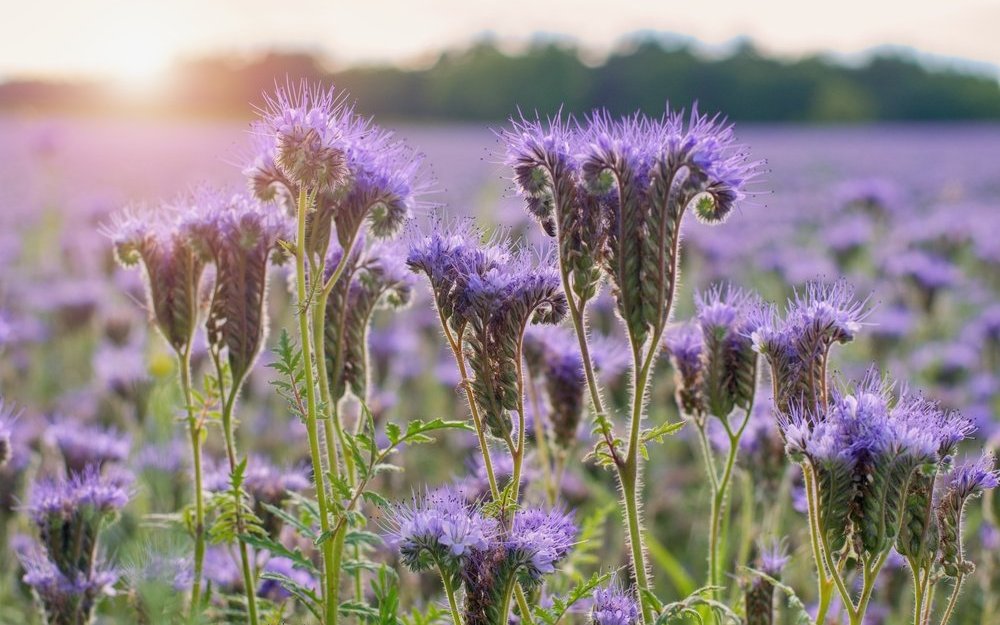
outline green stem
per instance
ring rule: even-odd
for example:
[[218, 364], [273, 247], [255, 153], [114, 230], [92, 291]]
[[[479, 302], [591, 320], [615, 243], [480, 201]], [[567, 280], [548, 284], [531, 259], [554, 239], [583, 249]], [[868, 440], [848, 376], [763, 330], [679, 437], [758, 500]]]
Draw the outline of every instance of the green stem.
[[439, 568], [439, 570], [451, 612], [453, 621], [453, 625], [462, 625], [461, 614], [458, 607], [456, 599], [456, 594], [453, 585], [444, 571]]
[[633, 391], [629, 441], [625, 460], [623, 465], [618, 466], [619, 478], [622, 488], [626, 527], [628, 534], [633, 564], [633, 570], [643, 615], [643, 623], [648, 624], [653, 620], [652, 608], [645, 597], [646, 592], [652, 592], [645, 554], [643, 531], [638, 507], [640, 475], [639, 459], [640, 429], [646, 389], [653, 360], [656, 351], [654, 342], [652, 342], [640, 368], [640, 349], [638, 345], [633, 345], [633, 357], [635, 380]]
[[[296, 274], [298, 306], [297, 316], [299, 324], [300, 340], [305, 373], [306, 398], [307, 402], [306, 425], [309, 442], [321, 531], [325, 534], [330, 530], [329, 510], [327, 505], [325, 480], [319, 441], [317, 406], [315, 392], [314, 365], [311, 340], [305, 265], [306, 258], [305, 239], [306, 214], [308, 209], [308, 199], [304, 187], [299, 194], [297, 212], [297, 225]], [[333, 540], [329, 537], [321, 546], [324, 564], [323, 576], [324, 581], [325, 625], [336, 625], [338, 617], [339, 594], [335, 576], [339, 579], [339, 566], [335, 566], [334, 557]]]
[[958, 577], [956, 578], [953, 590], [951, 594], [946, 608], [941, 618], [939, 625], [947, 625], [955, 609], [964, 580], [964, 574], [960, 572]]
[[813, 468], [809, 465], [804, 463], [802, 467], [806, 493], [810, 540], [817, 572], [819, 603], [815, 625], [823, 625], [832, 600], [833, 589], [834, 583], [826, 573], [826, 561], [821, 552], [820, 535], [821, 531], [818, 519], [815, 497]]
[[472, 416], [485, 466], [492, 498], [495, 502], [499, 500], [500, 494], [481, 417], [470, 386], [466, 363], [462, 351], [460, 333], [457, 338], [439, 310], [439, 317], [446, 337], [460, 373], [462, 387], [465, 391], [468, 405]]
[[[258, 625], [255, 576], [248, 547], [244, 540], [238, 540], [242, 574], [247, 604], [248, 619], [250, 625]], [[222, 419], [224, 437], [231, 473], [236, 470], [237, 462], [237, 454], [236, 445], [232, 422], [232, 414], [242, 381], [233, 379], [233, 386], [223, 406]], [[247, 531], [243, 514], [242, 488], [235, 493], [236, 517], [237, 531], [242, 535]], [[218, 372], [221, 380], [222, 371]]]
[[191, 594], [190, 616], [192, 620], [201, 607], [201, 589], [205, 548], [205, 525], [202, 468], [202, 427], [195, 415], [191, 380], [190, 343], [183, 351], [178, 353], [180, 372], [180, 382], [186, 407], [188, 428], [190, 437], [194, 478], [194, 490], [195, 510], [193, 580]]

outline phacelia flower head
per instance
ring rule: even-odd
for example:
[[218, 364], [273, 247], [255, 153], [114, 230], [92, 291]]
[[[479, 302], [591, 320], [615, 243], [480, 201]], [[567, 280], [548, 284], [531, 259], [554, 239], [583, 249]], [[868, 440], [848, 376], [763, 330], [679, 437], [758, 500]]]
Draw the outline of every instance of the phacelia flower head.
[[560, 115], [547, 120], [519, 118], [511, 120], [511, 128], [497, 133], [505, 147], [504, 161], [514, 172], [513, 179], [519, 194], [524, 198], [528, 212], [534, 216], [548, 235], [557, 238], [560, 261], [577, 296], [584, 302], [595, 296], [600, 277], [599, 260], [601, 235], [604, 228], [601, 212], [602, 198], [588, 192], [581, 177], [580, 151], [583, 134], [576, 121]]
[[45, 480], [36, 482], [27, 510], [29, 516], [36, 527], [47, 556], [64, 575], [71, 577], [79, 573], [85, 574], [94, 571], [98, 534], [127, 503], [129, 496], [120, 480], [102, 476], [95, 468], [91, 467], [67, 480]]
[[80, 473], [90, 466], [100, 469], [109, 464], [122, 462], [127, 459], [131, 445], [131, 437], [112, 428], [105, 428], [84, 424], [71, 419], [65, 419], [49, 427], [47, 435], [60, 452], [70, 473]]
[[995, 468], [995, 458], [991, 452], [984, 452], [977, 461], [964, 464], [957, 467], [948, 480], [944, 493], [936, 505], [937, 530], [940, 536], [937, 559], [947, 576], [956, 577], [969, 573], [974, 569], [973, 563], [965, 559], [962, 545], [963, 515], [965, 506], [969, 499], [980, 495], [985, 491], [997, 488], [1000, 483], [1000, 473]]
[[112, 594], [112, 588], [119, 577], [114, 571], [102, 568], [85, 571], [63, 572], [39, 550], [35, 549], [21, 556], [21, 563], [25, 572], [23, 580], [32, 590], [49, 625], [80, 625], [92, 622], [94, 611], [101, 597]]
[[225, 349], [234, 380], [241, 383], [253, 365], [261, 349], [267, 329], [266, 300], [269, 262], [283, 260], [279, 241], [291, 239], [290, 222], [276, 207], [261, 204], [244, 196], [206, 190], [198, 197], [199, 206], [185, 216], [181, 229], [199, 252], [203, 261], [214, 263], [215, 277], [206, 325], [211, 349], [219, 351]]
[[529, 323], [558, 323], [566, 313], [567, 304], [557, 271], [533, 260], [527, 253], [513, 254], [504, 264], [497, 264], [482, 272], [483, 266], [475, 256], [467, 257], [467, 262], [459, 271], [455, 315], [460, 324], [467, 327], [466, 351], [474, 377], [472, 381], [473, 394], [491, 434], [500, 439], [510, 434], [513, 424], [508, 412], [517, 409], [522, 390], [518, 386], [517, 370], [523, 335]]
[[753, 322], [749, 315], [754, 300], [745, 292], [730, 286], [718, 285], [708, 291], [699, 294], [696, 300], [697, 320], [701, 328], [704, 345], [703, 355], [704, 365], [705, 398], [709, 412], [724, 420], [735, 407], [749, 409], [755, 395], [757, 371], [757, 355], [753, 348], [750, 336]]
[[698, 327], [690, 322], [668, 328], [664, 335], [664, 346], [675, 374], [675, 385], [677, 402], [683, 414], [692, 418], [701, 419], [706, 413], [704, 389], [703, 335]]
[[267, 138], [258, 157], [248, 170], [255, 186], [266, 192], [271, 190], [274, 183], [265, 184], [269, 177], [276, 182], [278, 174], [301, 188], [314, 192], [337, 188], [348, 180], [347, 152], [350, 146], [363, 132], [364, 128], [343, 96], [334, 87], [326, 88], [303, 81], [299, 84], [276, 88], [274, 95], [265, 95], [265, 104], [260, 110], [260, 119], [253, 125], [253, 132]]
[[634, 592], [624, 588], [615, 582], [611, 582], [608, 586], [597, 588], [594, 593], [591, 614], [591, 625], [636, 625], [640, 620], [640, 610]]
[[779, 419], [790, 458], [811, 465], [819, 485], [819, 513], [820, 524], [834, 550], [840, 550], [851, 536], [856, 542], [856, 548], [872, 555], [882, 554], [896, 541], [903, 519], [902, 503], [912, 479], [934, 474], [969, 430], [968, 422], [956, 414], [943, 411], [937, 404], [904, 391], [896, 398], [891, 384], [872, 369], [861, 381], [842, 390], [835, 390], [827, 407], [815, 413], [798, 409]]
[[327, 369], [333, 398], [339, 400], [349, 389], [357, 398], [366, 399], [369, 381], [368, 352], [368, 332], [373, 314], [379, 308], [400, 309], [410, 302], [416, 280], [412, 272], [408, 270], [399, 247], [385, 243], [379, 243], [346, 259], [345, 269], [331, 291], [326, 310], [325, 353], [328, 363]]
[[397, 504], [390, 509], [387, 524], [391, 540], [398, 546], [403, 564], [414, 571], [422, 571], [436, 565], [447, 575], [456, 575], [464, 561], [477, 552], [485, 550], [499, 529], [495, 520], [484, 517], [469, 503], [463, 493], [453, 489], [445, 488], [424, 493], [409, 504]]
[[571, 514], [558, 510], [528, 509], [517, 514], [506, 542], [506, 547], [518, 571], [519, 580], [527, 586], [532, 587], [540, 583], [543, 576], [554, 571], [556, 565], [569, 554], [576, 540], [578, 529]]
[[833, 345], [851, 342], [862, 327], [869, 313], [868, 298], [856, 298], [852, 287], [842, 280], [828, 284], [818, 282], [810, 283], [789, 301], [783, 318], [773, 304], [761, 303], [754, 306], [748, 314], [745, 334], [749, 335], [753, 349], [765, 357], [770, 365], [775, 394], [774, 400], [780, 412], [787, 412], [794, 405], [818, 407], [825, 399], [821, 391], [828, 387], [826, 364], [829, 352]]
[[205, 265], [203, 258], [198, 254], [192, 241], [179, 230], [179, 221], [187, 207], [189, 198], [181, 198], [173, 203], [160, 205], [157, 209], [134, 209], [121, 214], [106, 232], [112, 241], [117, 259], [125, 267], [143, 266], [145, 270], [149, 309], [157, 327], [174, 350], [181, 352], [188, 349], [198, 324], [199, 290]]

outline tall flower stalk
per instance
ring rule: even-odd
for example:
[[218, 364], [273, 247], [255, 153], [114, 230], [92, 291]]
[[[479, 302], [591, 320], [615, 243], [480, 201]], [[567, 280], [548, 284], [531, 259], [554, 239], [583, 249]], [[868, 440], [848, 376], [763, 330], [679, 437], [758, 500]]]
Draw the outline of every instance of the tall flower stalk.
[[[339, 92], [304, 83], [286, 86], [267, 99], [253, 130], [256, 140], [254, 159], [245, 170], [252, 192], [261, 200], [275, 200], [285, 205], [295, 220], [295, 268], [296, 316], [304, 364], [304, 419], [309, 441], [322, 534], [324, 622], [333, 625], [338, 619], [342, 557], [348, 525], [335, 517], [338, 506], [329, 498], [328, 479], [355, 489], [360, 484], [338, 403], [348, 388], [364, 400], [367, 325], [373, 308], [399, 290], [374, 278], [357, 289], [354, 275], [364, 246], [364, 230], [379, 240], [394, 237], [429, 187], [419, 175], [422, 159], [402, 142], [354, 112]], [[366, 314], [350, 316], [341, 297], [360, 297]], [[368, 278], [380, 273], [369, 265], [363, 272]], [[338, 253], [331, 253], [331, 242], [336, 241]], [[360, 572], [356, 574], [356, 587], [360, 593]]]
[[[557, 118], [546, 123], [522, 119], [500, 135], [507, 147], [507, 162], [513, 169], [518, 190], [547, 234], [556, 238], [561, 279], [570, 316], [580, 345], [596, 426], [601, 439], [593, 453], [604, 465], [615, 468], [622, 494], [621, 506], [644, 623], [652, 620], [652, 607], [645, 597], [652, 589], [645, 551], [640, 509], [642, 426], [650, 376], [674, 302], [679, 264], [681, 219], [690, 207], [701, 220], [714, 224], [724, 220], [744, 194], [746, 183], [753, 177], [757, 164], [747, 159], [728, 125], [693, 112], [686, 125], [681, 114], [669, 112], [659, 121], [637, 115], [618, 120], [598, 111], [582, 123]], [[632, 351], [632, 387], [626, 441], [616, 437], [612, 416], [605, 410], [587, 339], [586, 306], [597, 292], [602, 276], [608, 279]]]
[[131, 267], [141, 263], [145, 269], [148, 302], [156, 326], [174, 351], [179, 369], [179, 381], [185, 406], [186, 420], [192, 455], [194, 514], [192, 531], [194, 542], [193, 572], [190, 605], [191, 615], [196, 614], [201, 605], [202, 575], [206, 541], [205, 512], [203, 491], [202, 446], [205, 434], [203, 422], [196, 416], [191, 379], [191, 349], [198, 323], [198, 294], [205, 265], [189, 240], [180, 233], [177, 227], [183, 208], [176, 206], [164, 206], [155, 215], [150, 211], [126, 213], [110, 231], [117, 259], [123, 266]]
[[[757, 378], [757, 355], [752, 348], [748, 315], [751, 300], [747, 294], [734, 288], [719, 286], [697, 297], [697, 323], [667, 330], [665, 345], [675, 372], [675, 391], [680, 412], [695, 425], [709, 481], [711, 502], [709, 533], [708, 584], [716, 597], [723, 581], [721, 536], [724, 515], [741, 438], [749, 423], [756, 394]], [[724, 430], [727, 447], [721, 473], [709, 437], [710, 417], [714, 417]], [[737, 411], [742, 412], [742, 418], [733, 419]]]
[[[525, 411], [524, 335], [529, 323], [557, 323], [565, 314], [565, 300], [555, 273], [533, 265], [531, 257], [515, 252], [502, 242], [481, 246], [473, 230], [458, 228], [450, 230], [440, 228], [413, 243], [407, 262], [413, 270], [424, 274], [429, 281], [443, 330], [461, 375], [484, 461], [493, 500], [510, 511], [510, 524], [515, 523], [527, 438]], [[504, 441], [511, 459], [513, 468], [510, 484], [503, 488], [497, 483], [488, 438]], [[531, 613], [522, 589], [516, 585], [511, 588], [523, 619], [530, 622]], [[516, 427], [511, 417], [512, 412], [517, 418]]]

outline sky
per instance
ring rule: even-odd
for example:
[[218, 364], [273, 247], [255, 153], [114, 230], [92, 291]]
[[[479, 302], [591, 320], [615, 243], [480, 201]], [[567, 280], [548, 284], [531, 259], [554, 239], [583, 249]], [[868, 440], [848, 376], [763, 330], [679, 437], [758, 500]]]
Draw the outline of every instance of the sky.
[[10, 2], [0, 29], [0, 78], [27, 78], [152, 80], [175, 60], [214, 54], [251, 53], [272, 48], [320, 52], [339, 65], [385, 61], [412, 65], [444, 48], [460, 46], [488, 34], [503, 42], [524, 43], [537, 34], [570, 38], [597, 55], [608, 52], [625, 35], [641, 30], [663, 31], [695, 38], [709, 47], [722, 46], [738, 37], [749, 37], [765, 52], [789, 57], [819, 52], [851, 56], [881, 45], [899, 45], [942, 57], [965, 59], [1000, 67], [1000, 37], [995, 36], [1000, 20], [1000, 0], [610, 0], [364, 0], [356, 3], [340, 0], [40, 0]]

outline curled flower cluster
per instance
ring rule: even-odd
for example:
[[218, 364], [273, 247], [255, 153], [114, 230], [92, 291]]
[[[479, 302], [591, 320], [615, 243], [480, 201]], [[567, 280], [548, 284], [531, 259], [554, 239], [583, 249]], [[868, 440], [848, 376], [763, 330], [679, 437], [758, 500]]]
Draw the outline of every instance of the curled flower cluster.
[[953, 454], [958, 443], [970, 430], [969, 423], [958, 415], [941, 410], [938, 405], [919, 396], [906, 394], [894, 399], [889, 385], [872, 369], [863, 380], [844, 391], [835, 391], [826, 410], [816, 413], [795, 409], [788, 415], [780, 417], [788, 454], [795, 461], [807, 463], [815, 473], [818, 486], [820, 529], [830, 549], [835, 553], [848, 546], [868, 558], [878, 561], [893, 545], [900, 528], [906, 491], [914, 476], [921, 473], [933, 475], [940, 463]]
[[127, 503], [129, 495], [121, 481], [104, 477], [93, 467], [66, 480], [40, 481], [36, 485], [27, 511], [38, 533], [39, 545], [28, 548], [20, 555], [26, 572], [24, 580], [34, 591], [50, 625], [85, 625], [90, 622], [97, 599], [107, 592], [118, 577], [100, 562], [98, 538], [101, 532]]
[[430, 282], [442, 321], [451, 329], [456, 345], [465, 345], [473, 375], [472, 386], [475, 400], [483, 414], [483, 420], [492, 435], [502, 439], [510, 436], [514, 425], [508, 411], [519, 410], [522, 399], [518, 380], [523, 336], [529, 323], [558, 323], [566, 313], [566, 302], [556, 271], [534, 263], [534, 259], [527, 252], [515, 252], [503, 242], [482, 247], [475, 244], [470, 232], [436, 230], [412, 245], [407, 261], [412, 270], [425, 274]]
[[570, 515], [556, 510], [527, 509], [517, 514], [510, 525], [506, 526], [497, 519], [487, 516], [469, 503], [466, 494], [451, 487], [428, 492], [407, 504], [397, 504], [390, 511], [387, 525], [392, 542], [398, 547], [402, 563], [414, 572], [437, 568], [447, 588], [452, 589], [461, 581], [466, 591], [466, 622], [499, 624], [504, 622], [504, 607], [515, 584], [520, 583], [526, 588], [535, 588], [568, 554], [577, 536], [577, 528]]
[[635, 343], [641, 345], [650, 331], [662, 330], [666, 323], [676, 284], [681, 218], [690, 206], [698, 218], [709, 223], [722, 222], [745, 195], [747, 183], [755, 176], [759, 163], [749, 160], [726, 122], [699, 114], [695, 108], [686, 122], [682, 113], [668, 111], [660, 121], [637, 115], [617, 120], [600, 110], [580, 122], [557, 118], [544, 123], [539, 120], [516, 120], [500, 135], [506, 145], [506, 162], [514, 170], [514, 181], [527, 206], [549, 235], [557, 237], [560, 263], [568, 278], [567, 285], [583, 303], [594, 295], [600, 275], [599, 267], [610, 278], [620, 313]]
[[[327, 307], [324, 340], [328, 374], [333, 399], [341, 399], [348, 389], [358, 398], [365, 399], [368, 385], [368, 332], [372, 316], [378, 308], [398, 309], [405, 306], [411, 301], [415, 277], [409, 270], [397, 248], [381, 242], [362, 252], [353, 254], [345, 261], [345, 268], [334, 284]], [[339, 265], [343, 251], [335, 247], [326, 266], [331, 269]]]
[[312, 259], [323, 261], [330, 243], [331, 227], [335, 225], [337, 238], [342, 247], [351, 248], [364, 222], [369, 220], [371, 233], [380, 239], [395, 235], [412, 212], [422, 204], [421, 197], [430, 190], [429, 182], [421, 175], [423, 158], [395, 136], [358, 114], [334, 88], [325, 89], [303, 82], [298, 85], [286, 85], [267, 98], [252, 129], [257, 141], [249, 164], [244, 171], [253, 194], [263, 201], [279, 200], [293, 210], [302, 193], [311, 196], [313, 206], [307, 220], [307, 251]]
[[[775, 621], [774, 596], [774, 584], [764, 577], [750, 574], [742, 580], [746, 613], [746, 625], [770, 625]], [[760, 548], [755, 564], [758, 571], [775, 580], [780, 580], [781, 574], [789, 558], [782, 543], [777, 542], [771, 545]]]
[[702, 421], [707, 414], [726, 420], [734, 408], [751, 409], [756, 388], [757, 358], [749, 338], [750, 328], [749, 315], [752, 299], [742, 291], [729, 287], [716, 287], [697, 297], [697, 324], [672, 328], [665, 336], [665, 346], [674, 369], [677, 400], [685, 415]]
[[609, 586], [596, 589], [594, 593], [593, 604], [591, 611], [591, 625], [635, 625], [640, 622], [640, 610], [633, 593], [612, 582]]
[[831, 346], [852, 341], [860, 330], [869, 313], [866, 299], [857, 299], [853, 289], [845, 280], [828, 284], [817, 282], [808, 284], [804, 291], [797, 291], [794, 297], [788, 301], [785, 315], [781, 317], [773, 304], [762, 303], [753, 312], [749, 328], [754, 350], [764, 356], [770, 365], [775, 404], [780, 412], [787, 412], [792, 405], [819, 406], [827, 394], [826, 368]]

